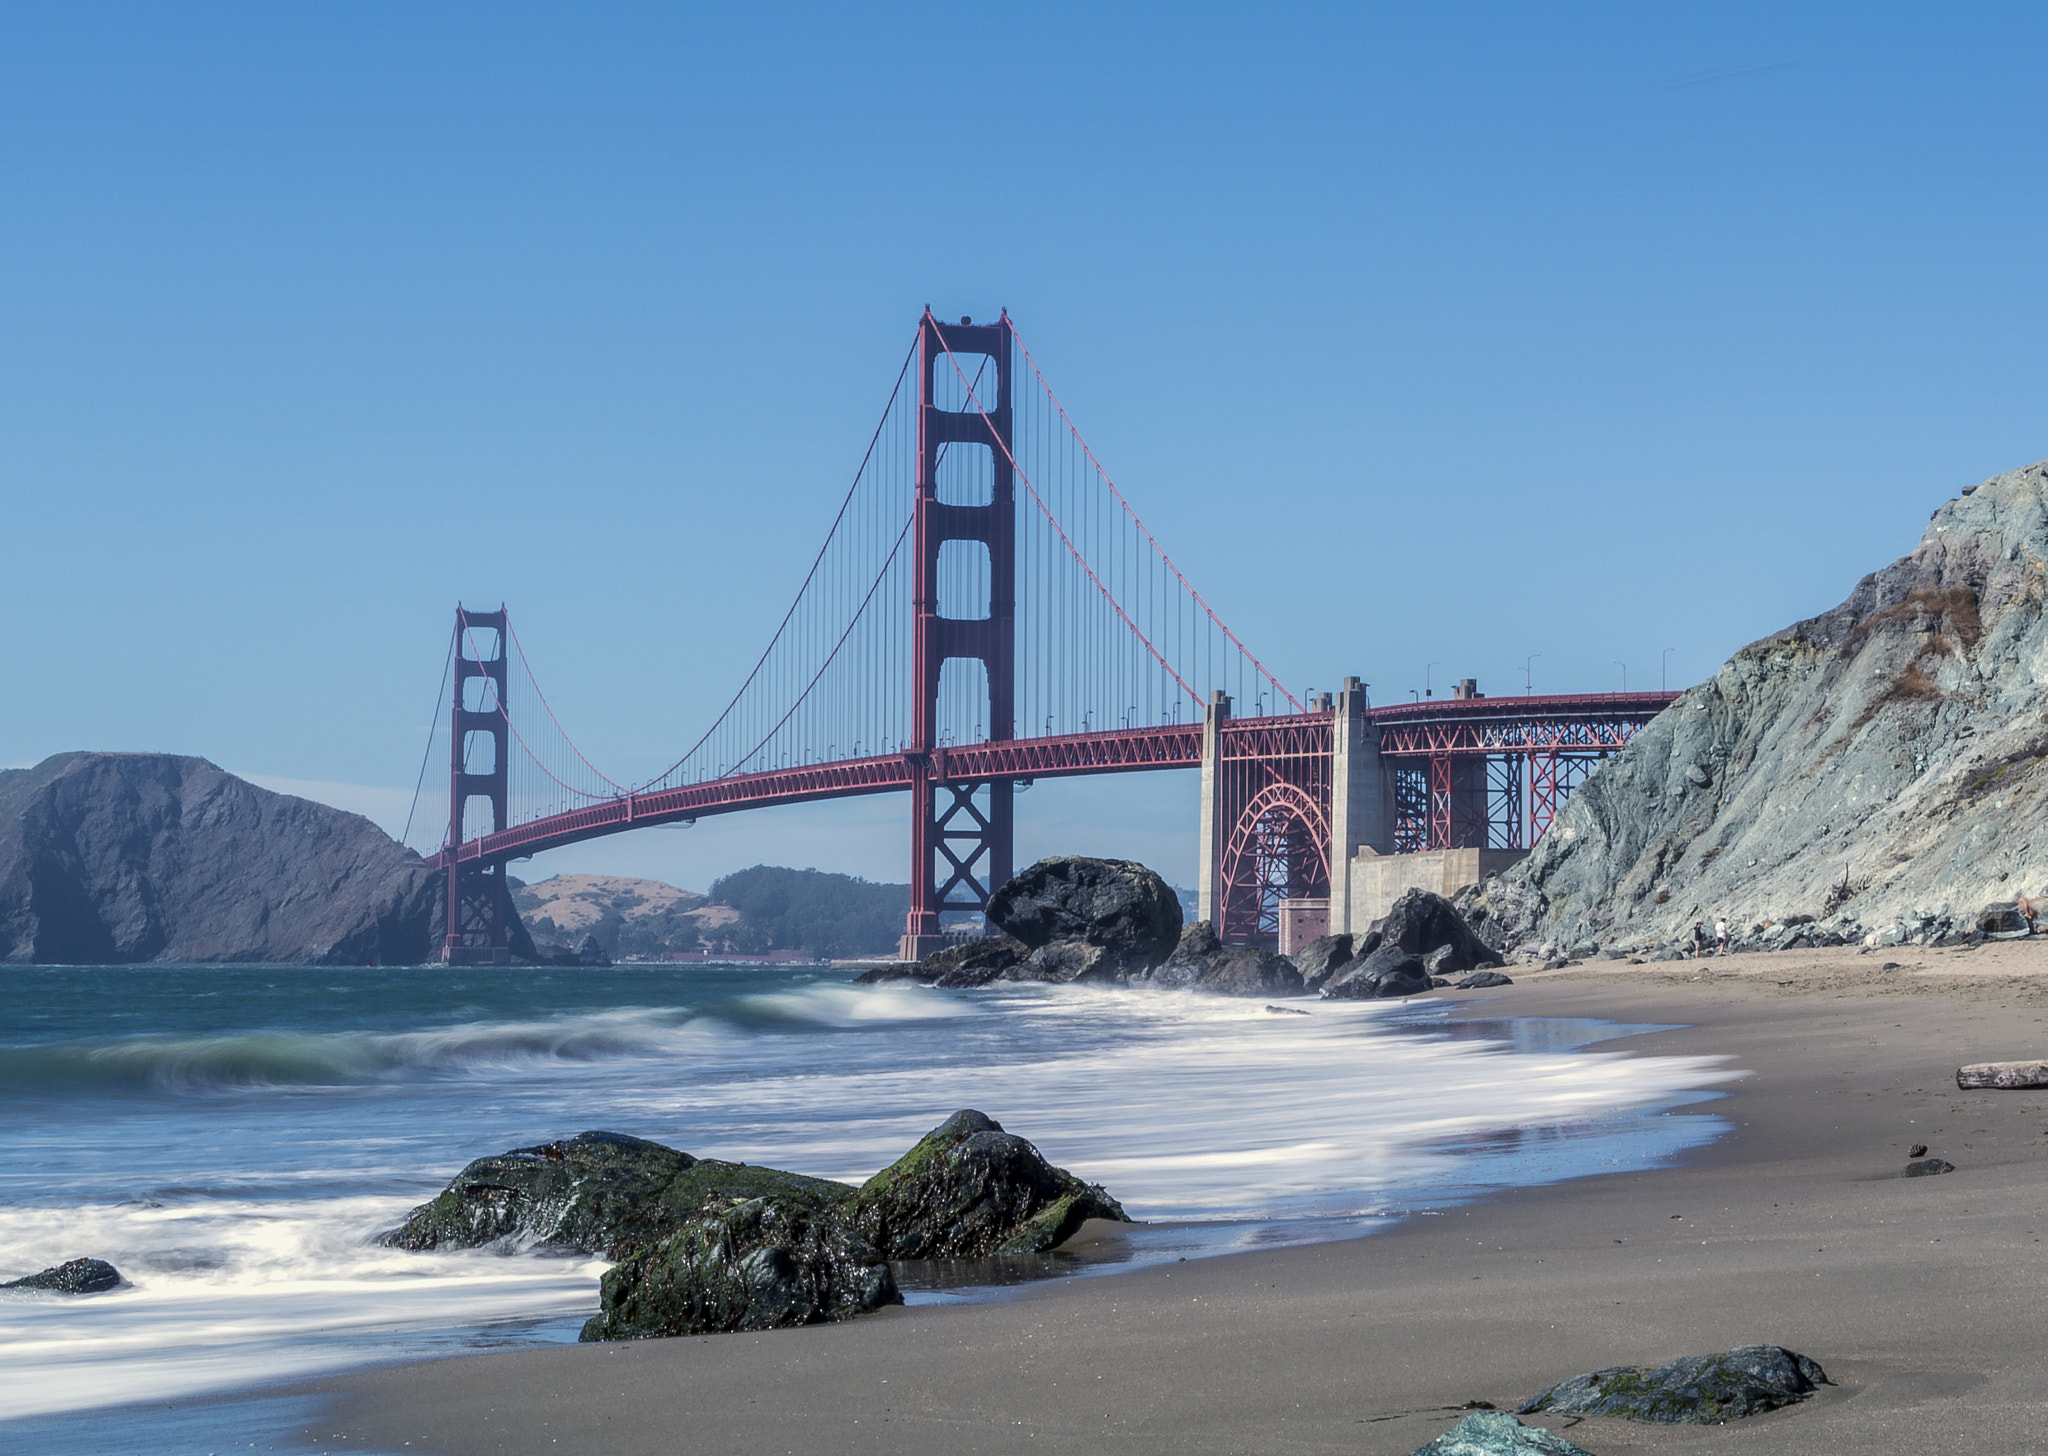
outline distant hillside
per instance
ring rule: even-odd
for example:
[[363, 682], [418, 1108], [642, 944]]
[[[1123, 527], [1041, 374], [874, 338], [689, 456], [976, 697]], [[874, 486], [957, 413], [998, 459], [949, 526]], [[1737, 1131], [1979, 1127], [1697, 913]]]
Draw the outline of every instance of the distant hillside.
[[876, 955], [892, 952], [908, 909], [908, 885], [874, 883], [847, 875], [757, 865], [715, 881], [708, 896], [653, 880], [612, 876], [562, 875], [514, 889], [514, 901], [542, 956], [570, 958], [588, 942], [613, 959], [683, 953], [759, 954], [789, 949], [824, 958]]
[[81, 752], [57, 755], [29, 769], [0, 771], [0, 961], [87, 964], [147, 962], [418, 963], [434, 954], [441, 900], [439, 878], [424, 861], [361, 816], [255, 786], [200, 758], [162, 754]]

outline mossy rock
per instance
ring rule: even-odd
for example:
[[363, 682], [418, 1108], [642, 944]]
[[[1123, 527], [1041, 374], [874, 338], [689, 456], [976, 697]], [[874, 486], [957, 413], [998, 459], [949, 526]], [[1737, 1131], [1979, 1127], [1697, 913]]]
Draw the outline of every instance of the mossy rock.
[[1684, 1357], [1659, 1367], [1615, 1367], [1572, 1378], [1518, 1406], [1518, 1413], [1589, 1414], [1667, 1424], [1717, 1424], [1776, 1409], [1807, 1399], [1828, 1378], [1816, 1361], [1782, 1347], [1756, 1344], [1713, 1355]]
[[601, 1311], [583, 1326], [579, 1339], [596, 1341], [784, 1328], [842, 1320], [902, 1301], [890, 1269], [871, 1245], [827, 1207], [808, 1197], [767, 1196], [729, 1203], [694, 1218], [659, 1243], [622, 1261], [604, 1276], [600, 1291]]
[[852, 1195], [849, 1186], [767, 1168], [697, 1158], [664, 1145], [617, 1133], [595, 1131], [470, 1162], [435, 1199], [414, 1209], [401, 1225], [377, 1238], [382, 1245], [415, 1250], [480, 1247], [497, 1244], [621, 1258], [663, 1239], [714, 1202], [772, 1195], [825, 1207]]
[[839, 1210], [887, 1259], [953, 1259], [1045, 1251], [1068, 1239], [1090, 1217], [1130, 1222], [1120, 1205], [1101, 1188], [1049, 1164], [1029, 1142], [1006, 1132], [994, 1120], [977, 1111], [965, 1110], [953, 1114], [898, 1160], [869, 1179]]

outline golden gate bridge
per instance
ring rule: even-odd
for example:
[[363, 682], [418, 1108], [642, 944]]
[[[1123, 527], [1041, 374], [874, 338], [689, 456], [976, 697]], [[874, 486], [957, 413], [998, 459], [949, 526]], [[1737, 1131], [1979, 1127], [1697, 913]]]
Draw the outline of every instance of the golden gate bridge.
[[1331, 897], [1355, 854], [1533, 846], [1575, 784], [1675, 696], [1669, 692], [1482, 698], [1467, 684], [1452, 698], [1372, 708], [1360, 683], [1304, 701], [1267, 670], [1174, 564], [1092, 452], [1005, 312], [994, 324], [942, 323], [927, 309], [850, 485], [794, 599], [731, 701], [663, 772], [635, 784], [608, 777], [575, 744], [543, 692], [506, 611], [457, 610], [452, 652], [449, 825], [436, 862], [449, 876], [443, 958], [456, 963], [506, 962], [514, 919], [505, 866], [547, 849], [634, 829], [771, 806], [896, 791], [910, 794], [910, 906], [900, 953], [910, 959], [943, 945], [941, 915], [980, 911], [1012, 873], [1016, 791], [1040, 778], [1198, 768], [1203, 771], [1201, 910], [1228, 943], [1272, 942], [1283, 904]]

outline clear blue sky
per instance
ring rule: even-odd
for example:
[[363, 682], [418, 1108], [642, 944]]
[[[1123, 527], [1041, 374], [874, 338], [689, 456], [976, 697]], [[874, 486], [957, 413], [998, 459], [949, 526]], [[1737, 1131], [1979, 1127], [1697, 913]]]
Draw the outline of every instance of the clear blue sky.
[[[1911, 548], [1932, 509], [1960, 486], [2046, 455], [2044, 12], [2035, 6], [1439, 5], [1312, 7], [891, 7], [0, 5], [0, 765], [76, 747], [179, 750], [403, 821], [456, 601], [509, 605], [555, 705], [596, 761], [621, 778], [661, 768], [723, 702], [789, 598], [864, 445], [921, 306], [981, 317], [1007, 305], [1113, 475], [1222, 614], [1293, 685], [1365, 675], [1382, 702], [1455, 675], [1518, 691], [1530, 653], [1539, 691], [1653, 684], [1667, 646], [1673, 686], [1700, 679], [1742, 644], [1837, 602], [1861, 575]], [[757, 859], [903, 877], [903, 803], [885, 799], [617, 838], [524, 867], [650, 873], [693, 885]], [[1023, 801], [1022, 851], [1132, 852], [1193, 876], [1193, 784], [1174, 776], [1040, 787]]]

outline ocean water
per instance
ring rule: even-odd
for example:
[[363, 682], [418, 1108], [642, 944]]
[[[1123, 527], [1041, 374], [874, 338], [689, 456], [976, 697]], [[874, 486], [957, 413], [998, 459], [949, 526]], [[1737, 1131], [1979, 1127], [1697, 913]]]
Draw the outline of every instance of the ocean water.
[[1725, 1130], [1714, 1115], [1677, 1115], [1733, 1074], [1717, 1058], [1627, 1055], [1600, 1044], [1629, 1029], [1586, 1020], [1451, 1019], [1444, 1003], [1255, 1003], [1183, 994], [1018, 985], [980, 992], [854, 986], [843, 973], [758, 967], [497, 970], [156, 967], [0, 968], [0, 1280], [83, 1255], [109, 1259], [130, 1283], [101, 1297], [0, 1294], [0, 1445], [14, 1420], [83, 1411], [249, 1388], [384, 1359], [569, 1339], [595, 1306], [602, 1261], [482, 1252], [407, 1254], [370, 1243], [473, 1157], [602, 1127], [705, 1154], [858, 1182], [955, 1109], [979, 1107], [1152, 1222], [1106, 1260], [905, 1271], [914, 1301], [996, 1297], [1006, 1276], [1101, 1273], [1137, 1261], [1355, 1234], [1500, 1188], [1655, 1165]]

